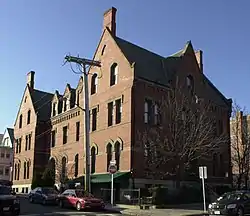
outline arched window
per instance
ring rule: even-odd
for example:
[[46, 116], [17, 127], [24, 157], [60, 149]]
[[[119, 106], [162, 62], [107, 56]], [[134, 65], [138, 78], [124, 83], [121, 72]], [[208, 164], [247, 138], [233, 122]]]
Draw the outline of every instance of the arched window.
[[96, 148], [93, 146], [91, 149], [91, 173], [95, 173], [96, 161]]
[[22, 113], [19, 118], [19, 128], [22, 128], [22, 116], [23, 118]]
[[61, 180], [60, 178], [61, 184], [62, 182], [63, 184], [66, 179], [66, 157], [63, 157], [62, 159], [62, 163], [61, 176]]
[[23, 179], [26, 179], [26, 170], [27, 172], [26, 167], [27, 163], [25, 161], [24, 164], [24, 171], [23, 175], [24, 173]]
[[110, 71], [110, 86], [114, 86], [113, 85], [117, 84], [118, 80], [118, 67], [117, 63], [115, 63], [111, 66]]
[[77, 153], [75, 156], [75, 169], [74, 176], [77, 177], [78, 175], [79, 159], [79, 155]]
[[101, 55], [104, 55], [105, 51], [106, 45], [104, 45], [101, 52]]
[[97, 92], [98, 78], [96, 73], [92, 76], [91, 81], [91, 95], [95, 94]]
[[191, 93], [192, 95], [194, 92], [194, 80], [192, 76], [190, 75], [189, 74], [186, 78], [186, 82], [187, 86]]
[[79, 106], [80, 104], [80, 93], [81, 93], [79, 89], [77, 92], [76, 103], [76, 105]]
[[57, 104], [58, 103], [54, 102], [52, 104], [52, 116], [56, 116], [57, 112]]
[[116, 142], [115, 145], [114, 149], [115, 147], [115, 158], [117, 169], [118, 171], [120, 167], [120, 146], [121, 146], [119, 142]]
[[17, 168], [18, 166], [17, 171], [17, 180], [19, 180], [20, 176], [20, 169], [21, 167], [19, 162], [18, 164]]
[[17, 174], [18, 170], [17, 165], [16, 163], [14, 166], [14, 180], [17, 180]]
[[27, 166], [26, 170], [26, 174], [28, 180], [29, 179], [29, 175], [30, 167], [30, 161], [28, 161], [26, 165]]
[[31, 111], [30, 109], [27, 113], [27, 124], [30, 124], [31, 116]]
[[106, 148], [107, 158], [107, 173], [109, 170], [110, 161], [112, 160], [112, 145], [109, 143]]
[[145, 101], [144, 104], [144, 123], [148, 123], [149, 121], [149, 105], [148, 101]]

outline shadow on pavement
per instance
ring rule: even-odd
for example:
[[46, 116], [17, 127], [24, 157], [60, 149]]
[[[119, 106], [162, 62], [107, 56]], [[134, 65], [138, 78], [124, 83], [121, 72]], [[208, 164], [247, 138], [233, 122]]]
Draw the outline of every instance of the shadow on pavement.
[[[203, 208], [203, 203], [195, 203], [191, 204], [186, 204], [172, 205], [168, 205], [164, 207], [167, 209], [175, 209], [190, 210], [201, 210], [202, 212]], [[208, 207], [208, 204], [207, 205]]]
[[[77, 211], [73, 208], [60, 208], [59, 206], [55, 205], [45, 205], [29, 203], [28, 199], [24, 197], [20, 197], [19, 195], [20, 200], [21, 212], [20, 214], [23, 215], [30, 215], [34, 214], [41, 215], [56, 215], [60, 216], [65, 215], [94, 215], [92, 216], [101, 215], [113, 214], [117, 215], [122, 214], [119, 212], [123, 209], [119, 208], [112, 208], [111, 206], [107, 206], [107, 209], [106, 209], [102, 211], [88, 210], [84, 211]], [[70, 212], [71, 214], [68, 213]]]

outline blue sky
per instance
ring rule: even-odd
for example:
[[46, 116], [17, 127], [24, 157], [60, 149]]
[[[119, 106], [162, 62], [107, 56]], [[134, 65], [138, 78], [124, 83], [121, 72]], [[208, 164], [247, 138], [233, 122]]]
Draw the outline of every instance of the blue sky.
[[1, 94], [0, 123], [0, 132], [4, 132], [4, 128], [13, 126], [21, 99], [26, 83], [26, 74], [31, 70], [36, 71], [35, 87], [42, 90], [53, 92], [57, 89], [63, 93], [67, 82], [76, 87], [79, 76], [71, 72], [69, 65], [62, 66], [64, 56], [69, 53], [89, 58], [92, 57], [101, 35], [104, 11], [113, 6], [117, 8], [117, 35], [125, 39], [165, 56], [174, 53], [183, 47], [187, 40], [191, 40], [195, 49], [202, 49], [204, 53], [204, 72], [225, 96], [235, 99], [241, 106], [250, 107], [247, 94], [249, 89], [250, 71], [250, 45], [249, 41], [250, 35], [249, 21], [250, 17], [250, 1], [246, 0], [238, 1], [223, 0], [219, 1], [179, 0], [175, 1], [169, 0], [156, 0], [152, 1], [138, 0], [115, 1], [103, 0], [66, 0], [42, 0], [38, 1], [30, 0], [0, 0], [0, 69], [1, 81], [0, 90]]

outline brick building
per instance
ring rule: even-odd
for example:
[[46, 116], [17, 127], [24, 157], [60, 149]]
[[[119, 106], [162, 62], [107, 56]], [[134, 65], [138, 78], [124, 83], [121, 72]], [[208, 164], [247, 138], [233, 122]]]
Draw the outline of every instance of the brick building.
[[[116, 35], [116, 9], [112, 8], [104, 13], [103, 29], [100, 41], [94, 55], [94, 60], [101, 61], [101, 68], [91, 67], [89, 72], [90, 112], [91, 162], [92, 182], [95, 187], [109, 187], [110, 177], [106, 170], [111, 159], [117, 160], [119, 172], [116, 177], [118, 183], [120, 179], [127, 178], [127, 182], [122, 186], [127, 187], [133, 183], [135, 187], [143, 187], [147, 184], [152, 184], [152, 180], [146, 179], [144, 170], [145, 166], [144, 159], [144, 147], [135, 145], [141, 141], [136, 132], [143, 131], [148, 124], [145, 120], [145, 101], [154, 104], [164, 96], [169, 88], [170, 75], [174, 72], [183, 80], [192, 79], [195, 91], [199, 93], [199, 97], [206, 95], [206, 99], [213, 103], [214, 114], [217, 118], [215, 127], [222, 127], [224, 132], [229, 136], [229, 121], [231, 113], [231, 100], [226, 99], [208, 79], [203, 72], [202, 51], [194, 51], [191, 42], [187, 43], [183, 49], [172, 56], [167, 58], [163, 57], [122, 39]], [[83, 111], [77, 106], [84, 107], [82, 92], [83, 87], [81, 78], [75, 90], [68, 83], [63, 95], [55, 93], [52, 105], [52, 143], [51, 154], [53, 162], [59, 160], [66, 167], [71, 177], [83, 176], [84, 168], [83, 163], [84, 159], [83, 136]], [[230, 141], [221, 146], [221, 153], [210, 158], [206, 164], [209, 168], [209, 176], [220, 183], [230, 183], [231, 174], [230, 161]], [[223, 173], [214, 167], [219, 163], [223, 166]], [[159, 180], [158, 183], [166, 184], [166, 181]]]
[[[115, 159], [118, 167], [118, 172], [115, 176], [115, 184], [118, 192], [119, 188], [138, 187], [144, 187], [149, 184], [169, 184], [166, 179], [158, 179], [154, 181], [145, 175], [146, 166], [145, 159], [145, 147], [141, 143], [141, 138], [138, 134], [147, 128], [154, 127], [151, 123], [153, 119], [158, 119], [156, 106], [161, 99], [165, 97], [173, 77], [179, 77], [181, 81], [187, 84], [187, 89], [191, 86], [193, 91], [201, 98], [205, 98], [213, 104], [216, 121], [215, 129], [220, 126], [226, 135], [230, 138], [229, 122], [231, 111], [231, 100], [226, 99], [212, 83], [208, 80], [203, 71], [202, 51], [195, 51], [189, 41], [182, 50], [169, 57], [163, 57], [118, 37], [116, 33], [116, 9], [112, 8], [104, 13], [102, 34], [94, 55], [94, 59], [101, 62], [101, 68], [91, 67], [89, 71], [90, 123], [91, 158], [92, 188], [97, 191], [101, 188], [110, 187], [110, 176], [106, 170], [110, 161]], [[81, 182], [84, 174], [84, 118], [83, 81], [81, 77], [78, 84], [74, 89], [68, 83], [63, 94], [56, 91], [54, 95], [47, 94], [47, 100], [51, 100], [50, 106], [45, 110], [46, 116], [45, 123], [49, 122], [51, 126], [46, 124], [43, 131], [51, 128], [50, 161], [55, 169], [57, 183], [66, 177], [76, 179]], [[208, 175], [211, 181], [230, 183], [231, 174], [230, 157], [230, 141], [219, 148], [220, 155], [211, 156], [206, 162], [209, 171]], [[25, 126], [19, 130], [18, 121], [15, 126], [15, 135], [16, 139], [32, 131], [39, 122], [33, 113], [33, 127]], [[29, 158], [33, 166], [34, 156], [35, 149], [31, 147], [31, 150], [18, 153], [16, 158], [22, 163], [25, 158]], [[16, 120], [20, 120], [20, 115], [33, 106], [30, 98], [25, 106], [23, 101]], [[218, 159], [222, 163], [223, 173], [215, 169], [215, 163]], [[44, 147], [38, 151], [47, 156], [47, 146], [44, 142], [39, 145]], [[32, 91], [28, 84], [24, 94], [30, 97]], [[24, 185], [29, 184], [27, 180], [13, 182]], [[34, 160], [45, 164], [47, 157], [42, 160]], [[166, 167], [166, 171], [171, 169], [171, 165]], [[47, 141], [48, 137], [46, 135], [43, 139]], [[163, 126], [167, 122], [160, 122]]]
[[14, 155], [13, 178], [13, 188], [18, 192], [27, 192], [31, 189], [32, 178], [39, 173], [42, 173], [49, 159], [50, 149], [49, 150], [50, 142], [50, 129], [51, 125], [50, 120], [52, 94], [35, 89], [34, 85], [35, 73], [32, 71], [27, 74], [27, 82], [17, 115], [16, 120], [14, 126], [14, 135], [15, 139], [14, 148]]
[[250, 162], [250, 115], [245, 113], [244, 112], [240, 110], [240, 108], [235, 105], [232, 118], [230, 122], [230, 126], [231, 132], [230, 131], [231, 139], [231, 147], [232, 167], [233, 181], [235, 186], [240, 188], [244, 187], [249, 188], [249, 184]]

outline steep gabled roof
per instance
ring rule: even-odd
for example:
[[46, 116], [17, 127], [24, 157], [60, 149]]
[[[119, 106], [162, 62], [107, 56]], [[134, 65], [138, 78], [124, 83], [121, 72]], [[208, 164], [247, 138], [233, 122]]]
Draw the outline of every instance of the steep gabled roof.
[[35, 111], [36, 112], [38, 116], [38, 120], [42, 121], [46, 121], [50, 118], [51, 112], [51, 102], [53, 98], [54, 95], [50, 93], [41, 91], [36, 89], [30, 89], [31, 96], [33, 104]]
[[177, 62], [178, 58], [170, 57], [166, 58], [150, 51], [143, 48], [118, 37], [114, 37], [117, 44], [131, 65], [135, 62], [135, 69], [136, 67], [135, 74], [136, 77], [159, 83], [159, 84], [168, 85], [168, 80], [169, 82], [170, 77], [168, 72], [170, 68], [173, 69], [178, 65]]
[[[180, 64], [181, 58], [187, 51], [190, 47], [193, 51], [193, 47], [191, 41], [187, 41], [183, 49], [182, 49], [170, 56], [166, 58], [127, 41], [118, 37], [114, 37], [114, 39], [128, 61], [131, 65], [135, 62], [135, 76], [139, 78], [143, 78], [143, 79], [167, 86], [169, 85], [169, 81], [172, 79]], [[202, 74], [204, 79], [215, 93], [219, 94], [222, 99], [228, 104], [227, 98], [222, 94], [204, 74]]]
[[7, 131], [11, 140], [12, 144], [14, 144], [14, 129], [12, 128], [7, 128]]

